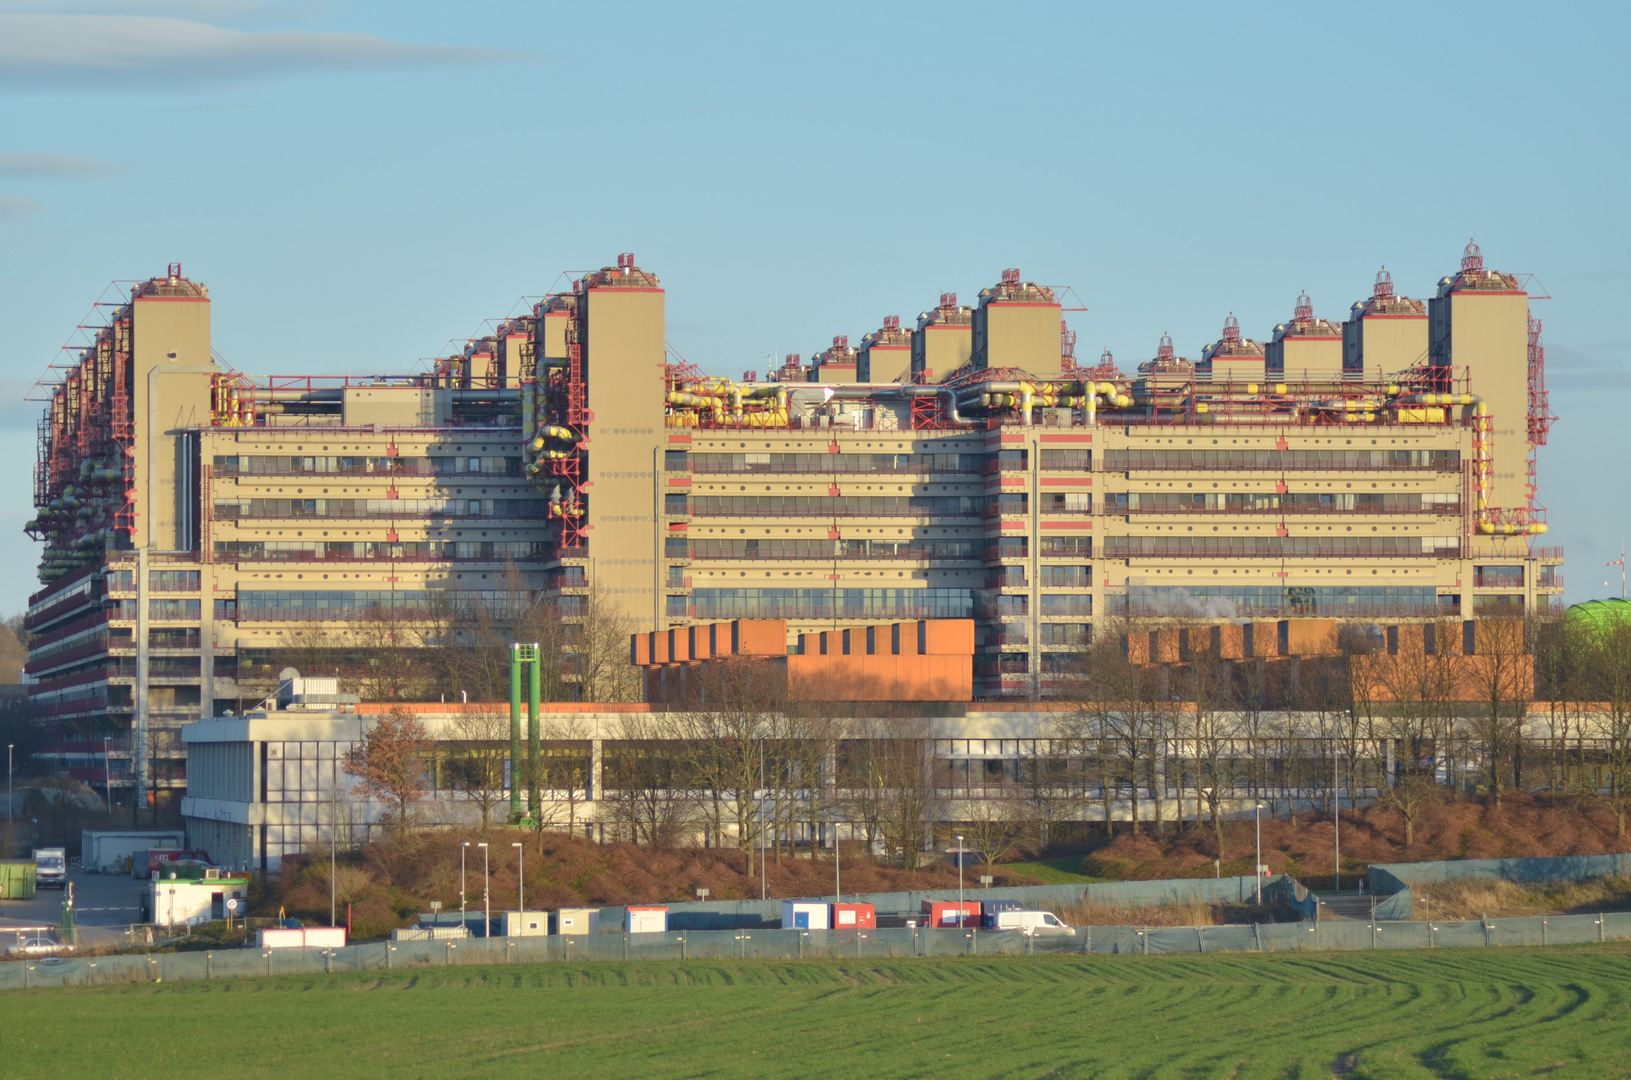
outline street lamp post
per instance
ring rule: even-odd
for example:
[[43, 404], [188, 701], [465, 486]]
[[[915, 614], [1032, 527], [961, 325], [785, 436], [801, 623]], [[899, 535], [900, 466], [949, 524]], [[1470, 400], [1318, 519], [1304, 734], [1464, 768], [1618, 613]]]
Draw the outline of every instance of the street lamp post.
[[461, 859], [461, 885], [460, 889], [461, 913], [460, 925], [467, 928], [466, 903], [466, 887], [467, 883], [466, 864], [466, 856], [467, 850], [470, 844], [467, 840], [461, 843], [460, 855]]
[[521, 913], [525, 913], [524, 894], [524, 849], [522, 843], [515, 842], [510, 845], [517, 850], [518, 856], [518, 906]]
[[963, 866], [963, 836], [959, 834], [954, 837], [957, 844], [957, 858], [959, 889], [959, 900], [958, 921], [959, 929], [965, 925]]
[[1261, 811], [1264, 805], [1260, 802], [1256, 802], [1254, 810], [1256, 821], [1256, 837], [1254, 871], [1254, 876], [1257, 905], [1261, 906], [1262, 901], [1261, 894]]
[[1338, 744], [1333, 739], [1333, 818], [1335, 837], [1334, 891], [1341, 893], [1340, 857], [1340, 768]]
[[13, 764], [13, 756], [14, 744], [8, 744], [8, 790], [7, 821], [9, 825], [14, 816]]
[[483, 890], [484, 912], [484, 932], [483, 937], [490, 937], [491, 924], [490, 917], [489, 872], [490, 867], [489, 860], [489, 845], [485, 842], [481, 842], [476, 845], [482, 849], [484, 860], [484, 885]]

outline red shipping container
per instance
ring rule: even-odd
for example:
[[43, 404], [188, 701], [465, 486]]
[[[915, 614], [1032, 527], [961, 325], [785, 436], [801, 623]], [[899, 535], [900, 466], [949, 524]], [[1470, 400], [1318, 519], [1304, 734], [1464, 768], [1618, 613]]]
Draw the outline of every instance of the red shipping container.
[[[923, 912], [929, 915], [929, 928], [955, 928], [959, 926], [958, 910], [960, 905], [956, 902], [923, 901], [921, 907]], [[980, 905], [978, 901], [964, 901], [961, 906], [963, 914], [962, 925], [978, 926], [980, 919]]]
[[871, 904], [832, 904], [830, 927], [834, 929], [867, 929], [876, 927], [876, 913], [875, 906]]

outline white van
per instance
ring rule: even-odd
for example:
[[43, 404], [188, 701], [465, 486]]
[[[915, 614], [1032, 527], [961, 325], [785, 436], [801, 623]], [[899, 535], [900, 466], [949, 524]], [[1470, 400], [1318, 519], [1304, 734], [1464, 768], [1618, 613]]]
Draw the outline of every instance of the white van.
[[1027, 935], [1046, 934], [1061, 934], [1074, 936], [1076, 930], [1062, 923], [1052, 912], [1037, 910], [1013, 910], [996, 913], [994, 930], [1017, 930]]

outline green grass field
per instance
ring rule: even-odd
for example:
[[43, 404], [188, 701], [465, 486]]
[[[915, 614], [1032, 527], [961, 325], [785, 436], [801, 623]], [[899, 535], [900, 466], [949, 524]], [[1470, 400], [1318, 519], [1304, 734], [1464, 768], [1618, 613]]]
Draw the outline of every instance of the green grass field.
[[1029, 861], [1001, 865], [1001, 869], [1033, 877], [1044, 884], [1089, 884], [1106, 882], [1110, 879], [1089, 876], [1080, 872], [1083, 860], [1081, 856], [1069, 856], [1059, 858]]
[[184, 1071], [231, 1077], [741, 1077], [786, 1076], [884, 1077], [1599, 1077], [1631, 1075], [1631, 951], [1616, 946], [1573, 949], [1174, 957], [1052, 957], [861, 962], [694, 962], [466, 968], [0, 994], [0, 1056], [8, 1076], [170, 1077]]

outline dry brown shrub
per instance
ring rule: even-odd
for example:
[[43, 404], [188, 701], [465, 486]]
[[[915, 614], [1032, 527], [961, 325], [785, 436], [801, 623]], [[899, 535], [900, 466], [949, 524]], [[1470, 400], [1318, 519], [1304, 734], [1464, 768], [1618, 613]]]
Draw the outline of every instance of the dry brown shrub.
[[[369, 882], [353, 899], [353, 920], [366, 909], [369, 934], [380, 934], [407, 923], [434, 898], [448, 911], [459, 909], [460, 842], [466, 840], [466, 909], [481, 909], [483, 865], [477, 841], [489, 842], [491, 907], [495, 912], [516, 907], [518, 876], [514, 841], [524, 843], [525, 898], [528, 909], [693, 901], [699, 888], [709, 888], [713, 900], [757, 899], [761, 893], [758, 869], [748, 875], [746, 854], [726, 849], [651, 850], [624, 843], [602, 845], [561, 832], [534, 833], [498, 827], [479, 836], [454, 830], [423, 831], [410, 839], [368, 845], [351, 860]], [[841, 882], [845, 894], [956, 888], [955, 865], [940, 861], [913, 873], [876, 864], [855, 845], [844, 845]], [[281, 904], [293, 916], [326, 921], [329, 903], [326, 859], [308, 868], [301, 859], [291, 859], [266, 900], [270, 914]], [[776, 859], [773, 852], [764, 871], [770, 897], [825, 896], [833, 892], [833, 865], [829, 852], [813, 862], [804, 854]], [[966, 873], [965, 885], [976, 888], [978, 873], [991, 873], [997, 885], [1035, 884], [1034, 879], [996, 866]], [[358, 936], [365, 936], [363, 922], [355, 923]]]
[[[1342, 873], [1362, 876], [1369, 864], [1472, 858], [1537, 857], [1622, 852], [1631, 846], [1616, 836], [1615, 821], [1597, 807], [1562, 796], [1507, 793], [1498, 809], [1490, 798], [1442, 800], [1424, 806], [1416, 820], [1414, 845], [1407, 850], [1403, 843], [1403, 820], [1397, 812], [1381, 807], [1343, 811], [1341, 822]], [[1212, 874], [1211, 830], [1190, 826], [1176, 836], [1123, 835], [1084, 859], [1083, 873], [1116, 880], [1161, 879]], [[1262, 823], [1263, 860], [1273, 872], [1318, 879], [1334, 873], [1336, 830], [1328, 816], [1312, 818], [1304, 814], [1295, 828], [1286, 820], [1265, 818]], [[1254, 848], [1253, 821], [1248, 817], [1225, 823], [1222, 874], [1250, 875]]]

